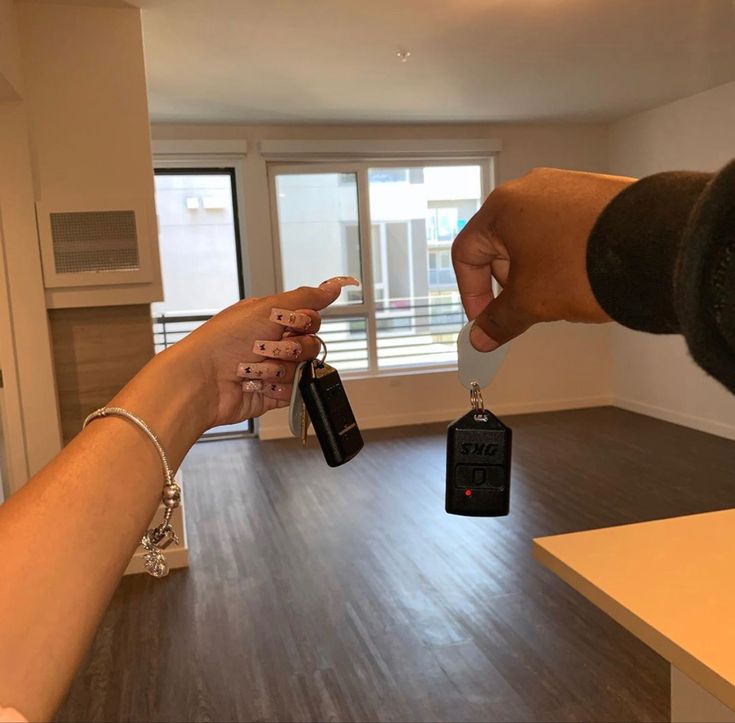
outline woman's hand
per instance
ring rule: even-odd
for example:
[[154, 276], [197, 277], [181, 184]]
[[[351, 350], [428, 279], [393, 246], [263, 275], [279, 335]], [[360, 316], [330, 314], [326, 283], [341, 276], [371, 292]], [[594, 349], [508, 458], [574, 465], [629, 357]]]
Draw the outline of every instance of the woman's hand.
[[305, 287], [268, 297], [247, 299], [224, 310], [166, 352], [197, 371], [203, 381], [202, 387], [207, 399], [206, 428], [239, 422], [260, 415], [272, 409], [289, 405], [296, 364], [314, 358], [320, 354], [320, 341], [312, 336], [319, 330], [321, 319], [318, 312], [335, 301], [344, 286], [359, 284], [353, 277], [337, 277], [324, 282], [319, 288]]
[[[112, 593], [162, 498], [163, 470], [158, 451], [146, 434], [128, 420], [113, 415], [95, 420], [21, 490], [0, 507], [0, 669], [0, 704], [18, 709], [31, 720], [50, 720], [82, 659]], [[320, 343], [307, 334], [319, 330], [319, 311], [337, 299], [343, 286], [357, 281], [339, 277], [320, 286], [237, 303], [213, 318], [180, 342], [151, 360], [108, 405], [127, 409], [154, 430], [172, 468], [177, 469], [190, 448], [208, 427], [238, 421], [287, 403], [296, 363], [317, 356]], [[254, 381], [273, 384], [277, 388], [243, 391], [244, 376], [252, 376], [256, 368]], [[37, 545], [39, 529], [50, 543], [39, 561]]]
[[[498, 187], [454, 240], [452, 256], [462, 301], [468, 318], [478, 320], [472, 332], [472, 344], [481, 351], [490, 351], [517, 336], [537, 322], [561, 320], [602, 323], [610, 320], [595, 299], [589, 283], [586, 268], [587, 240], [596, 220], [606, 205], [635, 179], [614, 176], [541, 168]], [[492, 287], [494, 277], [503, 291], [494, 299]]]

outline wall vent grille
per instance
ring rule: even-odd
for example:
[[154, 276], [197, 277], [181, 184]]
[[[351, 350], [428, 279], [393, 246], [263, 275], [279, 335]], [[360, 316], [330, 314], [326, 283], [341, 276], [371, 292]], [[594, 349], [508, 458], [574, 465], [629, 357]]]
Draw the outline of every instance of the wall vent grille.
[[54, 212], [50, 213], [51, 234], [56, 274], [62, 274], [101, 272], [131, 272], [140, 270], [135, 210], [116, 210], [114, 211]]

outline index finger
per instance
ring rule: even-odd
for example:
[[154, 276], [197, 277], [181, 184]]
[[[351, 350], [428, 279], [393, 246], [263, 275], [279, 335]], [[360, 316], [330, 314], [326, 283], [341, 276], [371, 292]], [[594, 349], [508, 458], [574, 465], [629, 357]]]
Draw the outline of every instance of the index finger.
[[457, 280], [462, 303], [468, 318], [471, 320], [477, 317], [480, 313], [494, 297], [492, 283], [492, 263], [497, 256], [490, 232], [465, 227], [456, 238], [452, 246], [452, 261]]
[[333, 303], [339, 296], [343, 288], [347, 286], [359, 286], [360, 282], [352, 276], [338, 276], [324, 282], [318, 287], [303, 286], [291, 291], [278, 294], [272, 301], [285, 309], [311, 309], [317, 311], [323, 309]]

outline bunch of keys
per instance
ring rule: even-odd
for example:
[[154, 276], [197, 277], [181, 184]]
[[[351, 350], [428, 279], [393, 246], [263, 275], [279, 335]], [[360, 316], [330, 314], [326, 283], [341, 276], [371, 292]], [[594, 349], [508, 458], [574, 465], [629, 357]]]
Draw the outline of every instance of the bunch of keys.
[[481, 389], [491, 383], [507, 352], [507, 344], [490, 353], [483, 353], [475, 350], [470, 341], [470, 332], [474, 322], [468, 322], [457, 337], [459, 381], [469, 390], [471, 410], [450, 424], [447, 431], [447, 459], [445, 509], [447, 513], [470, 516], [503, 516], [509, 513], [511, 452], [512, 431], [484, 407]]
[[330, 467], [337, 467], [354, 458], [364, 445], [363, 440], [338, 372], [325, 362], [327, 351], [326, 344], [319, 338], [324, 352], [320, 359], [302, 363], [298, 365], [295, 376], [289, 410], [289, 422], [292, 435], [301, 438], [303, 445], [307, 444], [309, 424], [313, 424], [314, 429], [327, 463]]

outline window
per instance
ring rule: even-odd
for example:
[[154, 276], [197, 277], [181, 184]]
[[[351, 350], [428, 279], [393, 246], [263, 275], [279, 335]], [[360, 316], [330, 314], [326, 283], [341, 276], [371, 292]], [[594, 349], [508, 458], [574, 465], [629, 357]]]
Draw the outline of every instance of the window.
[[338, 302], [323, 313], [322, 337], [328, 345], [330, 362], [345, 372], [377, 372], [408, 368], [449, 365], [456, 362], [456, 335], [465, 321], [451, 261], [451, 242], [479, 207], [489, 184], [490, 171], [489, 160], [468, 162], [407, 164], [379, 164], [359, 163], [336, 166], [316, 163], [270, 167], [274, 222], [282, 288], [315, 284], [334, 275], [352, 275], [362, 280], [362, 289], [345, 288]]
[[[164, 300], [152, 304], [155, 349], [157, 353], [183, 338], [219, 311], [243, 298], [244, 290], [238, 228], [234, 169], [189, 168], [185, 169], [158, 168], [155, 173], [155, 192]], [[252, 422], [214, 430], [206, 436], [219, 436], [252, 431]]]
[[456, 281], [451, 260], [451, 252], [448, 250], [429, 248], [428, 252], [429, 272], [429, 286], [432, 290], [447, 286], [451, 287], [456, 286]]
[[[358, 207], [357, 176], [353, 173], [309, 173], [305, 174], [284, 174], [276, 176], [277, 209], [281, 248], [281, 278], [285, 289], [312, 284], [316, 278], [324, 279], [338, 275], [350, 275], [361, 278], [361, 270]], [[353, 288], [344, 291], [338, 304], [363, 303], [363, 290]]]

